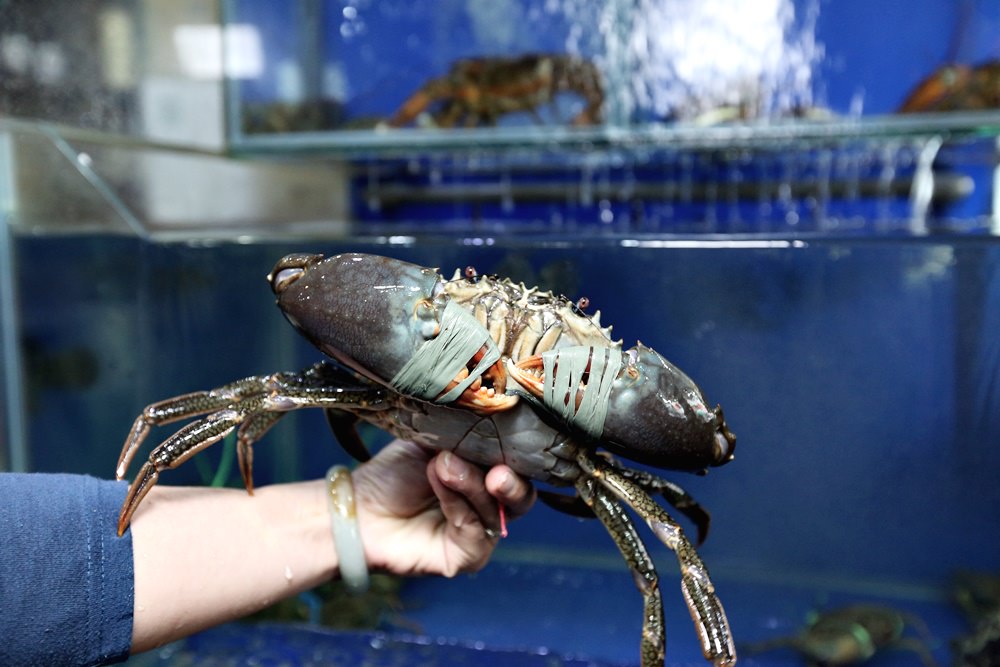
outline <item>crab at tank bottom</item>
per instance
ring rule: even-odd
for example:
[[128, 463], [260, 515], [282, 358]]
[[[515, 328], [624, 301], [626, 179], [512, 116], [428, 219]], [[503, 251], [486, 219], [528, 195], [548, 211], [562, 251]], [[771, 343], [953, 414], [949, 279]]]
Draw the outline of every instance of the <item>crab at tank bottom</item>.
[[503, 462], [524, 476], [554, 486], [575, 486], [574, 496], [541, 489], [539, 497], [559, 510], [600, 518], [624, 557], [644, 600], [640, 654], [643, 666], [662, 665], [665, 658], [665, 631], [661, 596], [656, 569], [625, 506], [635, 511], [679, 560], [682, 590], [706, 659], [719, 667], [737, 663], [730, 626], [704, 563], [676, 520], [651, 497], [656, 493], [696, 524], [700, 543], [708, 531], [709, 515], [682, 488], [647, 471], [622, 466], [615, 455], [662, 469], [699, 472], [732, 461], [735, 441], [718, 406], [710, 409], [699, 386], [657, 352], [641, 344], [625, 351], [599, 323], [599, 314], [585, 315], [587, 304], [477, 273], [472, 267], [448, 280], [432, 269], [385, 257], [361, 254], [322, 255], [294, 254], [282, 258], [267, 277], [279, 307], [290, 323], [330, 358], [300, 371], [250, 377], [209, 391], [200, 391], [148, 405], [135, 421], [118, 462], [117, 477], [121, 479], [151, 427], [201, 415], [154, 449], [132, 483], [120, 515], [118, 529], [123, 534], [136, 508], [164, 470], [175, 467], [236, 428], [240, 470], [251, 492], [252, 446], [288, 411], [307, 407], [324, 409], [337, 440], [358, 459], [369, 457], [354, 428], [358, 420], [370, 422], [399, 437], [436, 450], [449, 450], [484, 467]]
[[952, 598], [963, 613], [970, 626], [970, 631], [953, 639], [951, 643], [954, 667], [992, 667], [1000, 664], [1000, 575], [990, 572], [964, 570], [955, 573], [952, 585]]
[[[923, 621], [917, 616], [888, 607], [870, 604], [854, 604], [814, 613], [804, 628], [794, 636], [771, 639], [741, 647], [743, 655], [755, 655], [783, 648], [794, 649], [810, 666], [831, 667], [865, 663], [878, 653], [891, 650], [909, 650], [926, 667], [937, 667], [929, 647], [930, 633]], [[907, 626], [916, 629], [920, 636], [904, 636]]]

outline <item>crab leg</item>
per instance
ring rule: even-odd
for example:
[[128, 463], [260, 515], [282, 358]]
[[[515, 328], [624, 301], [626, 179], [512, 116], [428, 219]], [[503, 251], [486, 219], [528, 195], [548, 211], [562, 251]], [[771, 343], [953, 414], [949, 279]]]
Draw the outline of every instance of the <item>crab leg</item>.
[[153, 403], [146, 407], [136, 419], [122, 449], [116, 468], [116, 479], [123, 479], [131, 461], [152, 427], [166, 424], [203, 414], [211, 413], [223, 409], [246, 396], [263, 393], [266, 389], [268, 376], [252, 376], [212, 390], [195, 392]]
[[706, 510], [685, 490], [677, 484], [645, 471], [617, 466], [617, 472], [627, 479], [632, 480], [646, 491], [650, 493], [661, 493], [669, 504], [684, 515], [695, 524], [697, 531], [697, 545], [700, 546], [706, 539], [710, 525], [711, 518], [710, 513]]
[[241, 425], [237, 433], [237, 452], [238, 464], [243, 481], [248, 493], [253, 494], [253, 483], [252, 474], [253, 452], [252, 445], [263, 437], [286, 413], [282, 412], [260, 412], [249, 416]]
[[622, 475], [602, 461], [593, 458], [582, 450], [576, 458], [582, 469], [642, 517], [661, 541], [676, 554], [680, 566], [682, 592], [698, 632], [705, 658], [718, 667], [729, 667], [736, 664], [736, 654], [732, 634], [722, 606], [716, 595], [706, 567], [678, 523], [635, 482]]
[[642, 667], [663, 666], [666, 640], [661, 595], [655, 566], [633, 523], [623, 508], [610, 493], [591, 478], [582, 476], [576, 484], [579, 494], [608, 530], [633, 573], [633, 578], [644, 599], [643, 625], [640, 654]]
[[223, 438], [245, 418], [246, 413], [233, 410], [223, 410], [207, 416], [184, 427], [153, 450], [148, 461], [144, 463], [130, 487], [120, 513], [117, 527], [119, 536], [123, 535], [135, 510], [157, 481], [161, 471], [170, 468], [175, 468], [192, 456]]
[[265, 434], [287, 411], [302, 408], [355, 408], [380, 409], [384, 396], [384, 390], [374, 385], [345, 387], [332, 384], [345, 379], [344, 371], [321, 361], [299, 373], [278, 373], [268, 376], [254, 376], [209, 392], [198, 392], [151, 405], [137, 419], [126, 441], [117, 469], [117, 478], [122, 479], [136, 450], [153, 426], [208, 412], [206, 416], [183, 427], [155, 448], [131, 485], [119, 516], [118, 535], [123, 534], [135, 510], [158, 479], [163, 470], [177, 467], [192, 456], [217, 442], [238, 427], [239, 466], [247, 488], [252, 494], [252, 444]]

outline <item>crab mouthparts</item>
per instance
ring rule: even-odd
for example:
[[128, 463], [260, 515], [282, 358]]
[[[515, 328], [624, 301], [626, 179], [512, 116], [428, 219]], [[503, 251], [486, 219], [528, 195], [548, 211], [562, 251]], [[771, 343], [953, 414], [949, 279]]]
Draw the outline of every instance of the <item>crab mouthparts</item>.
[[[518, 395], [506, 395], [507, 373], [501, 360], [498, 360], [472, 382], [455, 401], [456, 405], [487, 414], [506, 410], [515, 406], [518, 401]], [[441, 393], [443, 395], [468, 378], [470, 371], [478, 365], [486, 352], [485, 346], [479, 350]]]

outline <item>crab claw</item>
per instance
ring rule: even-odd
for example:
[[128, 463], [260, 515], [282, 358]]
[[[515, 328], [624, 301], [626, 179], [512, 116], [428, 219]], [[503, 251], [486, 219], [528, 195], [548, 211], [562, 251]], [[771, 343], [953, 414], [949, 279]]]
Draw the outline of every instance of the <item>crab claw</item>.
[[[554, 412], [564, 415], [571, 424], [585, 431], [609, 450], [626, 458], [663, 468], [697, 471], [732, 461], [736, 438], [726, 424], [721, 407], [709, 408], [702, 392], [689, 377], [656, 352], [640, 343], [629, 351], [591, 349], [588, 356], [576, 356], [583, 360], [571, 361], [566, 348], [553, 350], [506, 365], [510, 377]], [[598, 353], [605, 354], [610, 363], [601, 363], [600, 368], [613, 368], [614, 377], [600, 376], [593, 356]], [[592, 394], [596, 396], [588, 409], [584, 410], [586, 398]]]
[[444, 402], [486, 413], [508, 409], [517, 403], [518, 397], [505, 395], [506, 373], [487, 330], [444, 292], [444, 280], [435, 270], [381, 256], [352, 253], [325, 258], [321, 255], [293, 254], [280, 260], [268, 277], [278, 305], [292, 325], [323, 352], [370, 379], [408, 395]]
[[384, 382], [403, 366], [423, 339], [423, 330], [413, 322], [414, 307], [419, 301], [432, 299], [440, 277], [435, 271], [409, 263], [370, 255], [346, 254], [325, 258], [321, 255], [293, 254], [280, 260], [268, 277], [279, 307], [291, 324], [325, 353], [373, 380]]

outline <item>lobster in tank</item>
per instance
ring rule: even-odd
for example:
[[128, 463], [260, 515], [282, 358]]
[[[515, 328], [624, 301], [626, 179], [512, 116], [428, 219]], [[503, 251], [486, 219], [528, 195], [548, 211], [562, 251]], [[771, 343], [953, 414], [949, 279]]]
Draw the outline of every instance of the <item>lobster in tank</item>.
[[622, 466], [616, 455], [665, 470], [700, 471], [732, 461], [735, 444], [720, 407], [711, 408], [697, 385], [664, 357], [641, 343], [626, 351], [599, 322], [599, 313], [587, 317], [582, 303], [466, 269], [448, 281], [435, 270], [381, 256], [292, 254], [281, 259], [267, 277], [280, 309], [291, 324], [328, 357], [302, 370], [250, 377], [212, 390], [193, 393], [149, 405], [136, 419], [119, 459], [116, 477], [123, 478], [137, 450], [153, 426], [200, 416], [153, 449], [130, 487], [117, 524], [120, 535], [159, 475], [235, 430], [243, 482], [251, 489], [252, 445], [286, 413], [299, 408], [322, 408], [342, 445], [359, 459], [369, 456], [354, 427], [359, 419], [432, 450], [449, 450], [484, 467], [503, 462], [522, 475], [558, 487], [575, 487], [575, 496], [544, 489], [538, 495], [549, 504], [568, 513], [596, 516], [606, 527], [632, 571], [644, 601], [641, 655], [643, 666], [662, 665], [665, 658], [665, 630], [658, 574], [627, 508], [631, 508], [678, 557], [682, 591], [707, 660], [720, 667], [736, 664], [736, 654], [729, 624], [703, 561], [679, 524], [652, 496], [661, 493], [669, 505], [695, 522], [700, 542], [708, 531], [709, 515], [680, 487], [647, 471]]
[[976, 65], [954, 64], [942, 66], [923, 79], [911, 90], [898, 110], [898, 113], [916, 113], [970, 111], [980, 111], [1000, 108], [1000, 60], [990, 60]]
[[540, 109], [545, 106], [555, 106], [557, 96], [565, 93], [581, 99], [584, 106], [570, 122], [575, 126], [593, 125], [601, 122], [604, 97], [602, 78], [594, 63], [581, 57], [564, 54], [527, 54], [513, 57], [484, 57], [461, 59], [452, 64], [447, 74], [428, 81], [404, 101], [388, 121], [389, 127], [404, 127], [420, 119], [420, 124], [443, 128], [493, 126], [503, 115], [526, 111], [541, 125]]

